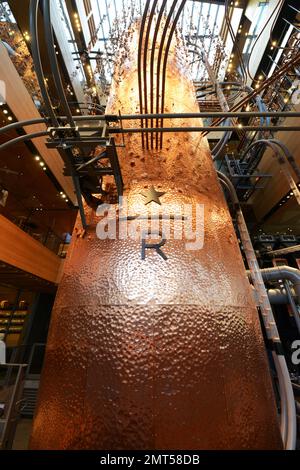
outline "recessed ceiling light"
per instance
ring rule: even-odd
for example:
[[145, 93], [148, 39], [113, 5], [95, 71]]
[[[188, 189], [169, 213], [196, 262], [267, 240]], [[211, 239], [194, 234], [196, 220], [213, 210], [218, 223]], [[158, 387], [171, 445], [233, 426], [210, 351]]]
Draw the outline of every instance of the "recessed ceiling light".
[[40, 160], [40, 157], [39, 156], [35, 156], [35, 160], [38, 161]]
[[8, 120], [11, 121], [13, 120], [12, 116], [8, 116]]
[[45, 165], [45, 163], [43, 162], [38, 163], [40, 164], [40, 166], [44, 167]]
[[3, 112], [4, 114], [8, 114], [8, 110], [4, 109]]

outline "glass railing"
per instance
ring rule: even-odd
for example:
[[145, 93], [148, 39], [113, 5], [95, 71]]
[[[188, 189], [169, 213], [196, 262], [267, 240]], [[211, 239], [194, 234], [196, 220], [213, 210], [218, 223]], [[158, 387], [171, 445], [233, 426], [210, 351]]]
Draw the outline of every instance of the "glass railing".
[[29, 211], [24, 208], [15, 215], [15, 214], [9, 211], [9, 207], [5, 210], [0, 204], [0, 214], [2, 215], [12, 222], [29, 235], [51, 251], [63, 258], [66, 256], [66, 252], [70, 241], [70, 234], [65, 234], [62, 238], [58, 235], [50, 228], [46, 225], [44, 225], [34, 211]]

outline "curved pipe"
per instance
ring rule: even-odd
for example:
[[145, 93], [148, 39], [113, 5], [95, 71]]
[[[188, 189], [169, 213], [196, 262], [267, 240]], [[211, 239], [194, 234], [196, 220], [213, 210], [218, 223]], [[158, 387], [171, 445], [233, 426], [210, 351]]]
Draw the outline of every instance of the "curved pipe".
[[38, 12], [39, 0], [30, 0], [29, 12], [29, 16], [30, 32], [32, 38], [31, 45], [32, 54], [34, 65], [35, 70], [40, 88], [44, 102], [48, 115], [51, 120], [53, 125], [58, 125], [57, 119], [53, 110], [52, 104], [46, 87], [45, 82], [39, 47], [38, 30], [38, 24], [37, 20]]
[[36, 119], [20, 121], [15, 123], [10, 124], [4, 127], [0, 128], [0, 135], [15, 129], [21, 128], [26, 126], [31, 125], [43, 123], [47, 123], [47, 119], [45, 118], [36, 118]]
[[[268, 281], [289, 280], [293, 284], [295, 293], [297, 297], [298, 303], [300, 306], [300, 272], [298, 269], [288, 266], [280, 266], [276, 267], [261, 269], [261, 273], [264, 281]], [[300, 319], [299, 312], [295, 308], [294, 315], [298, 330], [300, 333]]]
[[235, 189], [229, 178], [218, 170], [219, 179], [228, 190], [233, 204], [237, 212], [237, 221], [246, 257], [249, 267], [251, 267], [251, 276], [257, 295], [267, 336], [274, 347], [272, 354], [278, 378], [281, 404], [281, 426], [282, 439], [286, 450], [295, 450], [297, 433], [296, 424], [297, 426], [294, 396], [291, 382], [285, 358], [281, 349], [281, 344], [275, 320], [263, 281], [263, 276], [259, 267], [247, 228], [239, 203]]
[[[162, 17], [166, 4], [167, 0], [163, 0], [157, 19], [157, 22], [155, 28], [152, 45], [151, 51], [150, 64], [150, 110], [151, 114], [153, 113], [154, 109], [153, 103], [154, 99], [154, 68], [155, 48], [158, 34], [161, 21]], [[153, 138], [153, 134], [151, 134], [151, 149], [153, 149]], [[151, 118], [151, 127], [153, 127], [153, 118]]]
[[294, 157], [286, 145], [279, 140], [275, 139], [269, 139], [270, 141], [274, 143], [281, 148], [286, 157], [288, 161], [292, 167], [295, 173], [298, 177], [300, 180], [300, 169], [296, 162], [295, 158]]
[[[141, 23], [141, 27], [140, 31], [138, 49], [138, 56], [137, 60], [138, 64], [138, 80], [139, 96], [140, 112], [142, 115], [143, 111], [143, 103], [142, 82], [141, 57], [142, 51], [142, 47], [144, 32], [145, 24], [147, 16], [147, 13], [149, 8], [150, 0], [147, 0], [144, 11]], [[144, 149], [144, 133], [142, 133], [142, 146]], [[141, 119], [141, 126], [143, 129], [144, 125], [144, 121], [145, 120]]]
[[[161, 111], [163, 114], [164, 110], [165, 93], [166, 77], [166, 71], [167, 67], [168, 55], [171, 44], [176, 27], [177, 24], [182, 11], [186, 3], [186, 0], [182, 0], [174, 19], [168, 39], [165, 51], [164, 59], [163, 63], [162, 80], [162, 84], [161, 107]], [[160, 137], [160, 148], [162, 148], [163, 142], [163, 132], [161, 132]], [[160, 127], [163, 127], [163, 119], [161, 119], [161, 122]]]
[[[143, 63], [143, 73], [144, 95], [144, 106], [145, 112], [147, 115], [148, 111], [148, 104], [147, 81], [147, 63], [148, 53], [149, 39], [152, 22], [158, 0], [154, 0], [153, 3], [152, 8], [151, 8], [148, 21], [144, 44]], [[146, 148], [149, 149], [149, 145], [148, 134], [146, 134]], [[146, 118], [145, 122], [145, 126], [148, 127], [148, 119]], [[153, 45], [152, 43], [152, 49], [155, 45], [156, 44]]]
[[[289, 302], [289, 298], [287, 294], [286, 289], [282, 288], [278, 288], [274, 289], [268, 289], [267, 291], [269, 299], [272, 305], [279, 305], [288, 304]], [[298, 299], [297, 298], [297, 297], [294, 290], [292, 290], [292, 295], [294, 300]]]
[[68, 123], [72, 126], [74, 126], [74, 122], [72, 116], [66, 97], [62, 83], [61, 77], [58, 66], [57, 57], [54, 46], [54, 41], [53, 30], [51, 22], [51, 7], [50, 0], [43, 0], [44, 27], [45, 31], [45, 36], [50, 64], [58, 95], [65, 114], [66, 114]]
[[0, 151], [2, 151], [11, 146], [18, 143], [23, 142], [27, 140], [31, 140], [35, 138], [41, 137], [47, 135], [49, 135], [49, 131], [41, 131], [39, 132], [33, 133], [20, 136], [11, 140], [0, 145]]
[[[212, 151], [212, 156], [214, 160], [217, 158], [225, 146], [231, 136], [231, 132], [227, 131], [222, 138], [215, 146]], [[222, 86], [234, 85], [239, 87], [241, 92], [244, 90], [250, 94], [255, 90], [249, 86], [245, 86], [237, 82], [220, 82], [219, 85]], [[262, 99], [260, 95], [255, 95], [252, 100], [255, 102], [258, 108], [259, 112], [267, 112], [267, 108]], [[266, 125], [270, 125], [270, 118], [266, 116], [265, 121]], [[264, 124], [264, 118], [260, 116], [260, 125], [263, 126]], [[229, 124], [227, 120], [222, 123], [225, 126]], [[215, 94], [215, 90], [212, 90], [211, 94]], [[213, 85], [210, 86], [213, 87]]]
[[[166, 20], [160, 42], [160, 46], [158, 54], [157, 63], [157, 68], [156, 91], [156, 113], [159, 113], [159, 107], [160, 87], [160, 83], [161, 63], [164, 46], [166, 35], [168, 31], [169, 25], [170, 23], [178, 0], [173, 0], [169, 13]], [[158, 133], [156, 133], [156, 149], [158, 149]], [[159, 126], [159, 120], [157, 117], [156, 122], [156, 128], [160, 127]], [[161, 113], [163, 113], [163, 110], [161, 110]]]
[[[240, 108], [245, 104], [249, 102], [251, 98], [253, 98], [257, 95], [264, 91], [270, 85], [284, 76], [288, 70], [294, 66], [299, 62], [300, 58], [300, 51], [293, 59], [283, 66], [275, 73], [271, 77], [264, 81], [263, 85], [259, 89], [255, 90], [247, 97], [242, 99], [233, 106], [229, 111], [236, 111]], [[218, 125], [226, 119], [222, 117], [213, 122], [213, 125]], [[203, 136], [207, 135], [207, 131], [203, 133]]]
[[[277, 158], [280, 165], [284, 165], [287, 161], [295, 173], [300, 179], [300, 170], [294, 158], [286, 146], [279, 141], [274, 139], [266, 140], [268, 139], [261, 139], [254, 142], [249, 146], [241, 157], [241, 161], [243, 161], [248, 153], [251, 149], [258, 145], [263, 145], [271, 147], [273, 151]], [[290, 187], [293, 192], [299, 205], [300, 203], [300, 193], [298, 189], [297, 185], [289, 171], [285, 169], [284, 173], [289, 183]]]

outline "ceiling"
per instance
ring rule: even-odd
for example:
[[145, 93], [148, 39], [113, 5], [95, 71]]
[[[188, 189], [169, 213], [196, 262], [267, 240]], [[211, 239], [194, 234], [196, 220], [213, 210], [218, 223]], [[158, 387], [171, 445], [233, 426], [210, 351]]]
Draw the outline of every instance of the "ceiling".
[[2, 286], [9, 287], [36, 292], [55, 293], [56, 289], [56, 286], [50, 282], [28, 273], [10, 265], [1, 261], [0, 262], [0, 291]]
[[[62, 197], [53, 180], [48, 170], [44, 171], [42, 165], [43, 163], [41, 157], [35, 152], [32, 145], [28, 146], [24, 143], [20, 143], [0, 152], [0, 183], [3, 188], [8, 191], [8, 197], [5, 207], [0, 206], [0, 213], [17, 223], [22, 225], [25, 221], [33, 228], [37, 235], [40, 233], [43, 234], [50, 229], [54, 234], [63, 239], [66, 233], [71, 233], [72, 231], [77, 211], [71, 208], [66, 197]], [[3, 104], [0, 108], [0, 127], [8, 123], [7, 117], [12, 115], [8, 107]], [[0, 135], [0, 144], [19, 135], [14, 131], [12, 131], [8, 134]], [[7, 110], [7, 114], [3, 113]]]
[[[187, 1], [179, 19], [178, 28], [185, 38], [186, 42], [194, 45], [189, 47], [189, 55], [193, 80], [208, 78], [206, 70], [198, 59], [199, 55], [199, 48], [206, 50], [212, 64], [214, 63], [219, 43], [218, 38], [224, 21], [225, 11], [224, 1]], [[142, 16], [146, 4], [146, 0], [89, 0], [92, 8], [98, 41], [93, 45], [88, 45], [94, 50], [99, 50], [106, 58], [106, 78], [110, 82], [113, 69], [110, 59], [115, 56], [118, 45], [118, 37], [125, 33], [129, 25], [134, 19]], [[233, 45], [229, 35], [225, 42], [224, 50], [225, 54], [220, 67], [219, 79], [223, 79], [226, 72], [226, 67]], [[237, 5], [231, 18], [231, 24], [234, 32], [237, 31], [243, 10]], [[165, 9], [166, 15], [170, 12], [173, 1], [168, 0]], [[158, 0], [155, 11], [156, 15], [159, 13], [162, 2]], [[178, 6], [182, 2], [178, 2], [171, 19], [176, 16]], [[149, 11], [155, 3], [150, 1]], [[54, 1], [59, 4], [59, 0]], [[155, 16], [153, 26], [155, 25]]]

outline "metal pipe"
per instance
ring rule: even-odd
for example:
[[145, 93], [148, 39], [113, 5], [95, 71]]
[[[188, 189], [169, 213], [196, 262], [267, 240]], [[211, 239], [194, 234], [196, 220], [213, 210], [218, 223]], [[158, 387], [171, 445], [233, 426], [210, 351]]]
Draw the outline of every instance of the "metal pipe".
[[[290, 379], [286, 363], [284, 356], [277, 355], [276, 351], [272, 351], [272, 355], [276, 371], [277, 371], [278, 383], [280, 399], [280, 427], [284, 448], [287, 449], [287, 439], [289, 432], [289, 427], [288, 404], [288, 400], [290, 396], [290, 389], [287, 395], [287, 388], [292, 388], [290, 383], [290, 387], [286, 387], [286, 385]], [[294, 403], [294, 398], [293, 389], [292, 392], [292, 403]], [[282, 359], [283, 361], [279, 360]], [[296, 435], [296, 428], [295, 433]]]
[[45, 83], [45, 76], [44, 76], [39, 47], [38, 30], [38, 24], [37, 20], [38, 12], [39, 0], [30, 0], [29, 13], [30, 34], [32, 39], [31, 43], [31, 47], [34, 66], [43, 99], [48, 115], [51, 120], [53, 125], [58, 125], [58, 122], [54, 112], [52, 104]]
[[[159, 107], [160, 87], [160, 75], [161, 63], [164, 46], [166, 36], [172, 17], [172, 15], [175, 9], [178, 0], [173, 0], [169, 13], [166, 19], [163, 31], [160, 42], [160, 44], [157, 61], [156, 87], [156, 113], [159, 113]], [[156, 149], [158, 149], [158, 133], [156, 133]], [[157, 117], [156, 120], [156, 125], [157, 131], [155, 132], [158, 132], [159, 121]], [[163, 110], [160, 111], [163, 113]]]
[[[235, 117], [241, 118], [264, 117], [300, 117], [300, 112], [258, 112], [254, 111], [246, 112], [242, 112], [230, 111], [226, 112], [220, 111], [213, 112], [186, 113], [169, 113], [139, 114], [127, 114], [113, 115], [116, 119], [117, 117], [121, 120], [131, 120], [143, 118], [163, 118], [167, 119], [178, 118], [207, 118], [222, 117], [226, 118]], [[77, 116], [78, 118], [82, 118], [84, 116]], [[94, 116], [90, 116], [91, 118], [95, 118]]]
[[47, 119], [45, 118], [36, 118], [36, 119], [20, 121], [15, 123], [10, 124], [4, 127], [0, 128], [0, 135], [15, 129], [21, 128], [26, 126], [31, 125], [43, 123], [47, 123]]
[[[74, 121], [89, 121], [87, 120], [112, 121], [116, 122], [118, 121], [135, 120], [148, 118], [149, 119], [161, 118], [170, 119], [184, 119], [197, 118], [230, 117], [245, 118], [260, 117], [264, 118], [269, 117], [300, 117], [300, 112], [220, 112], [200, 112], [198, 113], [160, 113], [124, 115], [82, 115], [78, 116], [76, 115], [72, 116]], [[23, 127], [37, 123], [47, 123], [49, 119], [47, 118], [39, 118], [31, 120], [26, 120], [10, 124], [0, 129], [0, 133], [3, 133], [12, 129]], [[67, 116], [58, 116], [57, 118], [61, 121], [67, 120]], [[56, 126], [59, 126], [58, 122]]]
[[218, 171], [217, 173], [220, 180], [228, 189], [231, 198], [236, 210], [237, 222], [244, 251], [250, 271], [252, 281], [256, 291], [264, 325], [267, 337], [273, 348], [273, 358], [278, 377], [281, 403], [282, 408], [281, 421], [281, 425], [282, 437], [285, 449], [290, 450], [295, 449], [296, 443], [296, 416], [293, 391], [289, 374], [275, 320], [271, 306], [265, 287], [262, 273], [260, 269], [246, 224], [243, 215], [234, 186], [226, 175]]
[[[175, 30], [177, 24], [182, 11], [186, 3], [186, 0], [182, 0], [180, 5], [179, 6], [172, 25], [168, 38], [164, 56], [162, 76], [163, 77], [162, 82], [161, 106], [161, 110], [163, 114], [164, 111], [165, 93], [166, 79], [166, 75], [168, 56], [171, 44]], [[161, 131], [160, 138], [160, 149], [162, 149], [163, 141], [163, 134]], [[160, 127], [163, 127], [163, 117], [161, 120]]]
[[[143, 65], [143, 73], [144, 95], [144, 105], [145, 113], [148, 113], [148, 104], [147, 81], [147, 67], [148, 49], [150, 32], [153, 18], [157, 4], [157, 0], [154, 0], [151, 8], [149, 17], [147, 25], [146, 33], [144, 42]], [[149, 145], [148, 134], [146, 134], [146, 148], [149, 149]], [[148, 127], [148, 119], [146, 118], [145, 122], [145, 126]], [[156, 46], [152, 44], [152, 47]]]
[[23, 135], [13, 139], [0, 145], [0, 151], [2, 151], [11, 146], [15, 144], [36, 138], [44, 136], [49, 134], [49, 131], [42, 131], [34, 133]]
[[57, 60], [57, 57], [54, 46], [54, 41], [53, 30], [51, 22], [51, 7], [50, 0], [43, 0], [44, 27], [45, 31], [45, 36], [50, 64], [53, 76], [60, 102], [65, 114], [66, 114], [68, 123], [72, 126], [74, 126], [74, 122], [72, 116], [66, 97], [63, 86]]
[[265, 139], [261, 139], [254, 142], [250, 145], [242, 156], [240, 161], [244, 160], [251, 149], [258, 145], [263, 145], [271, 147], [278, 160], [279, 164], [282, 166], [283, 172], [298, 203], [300, 206], [300, 193], [296, 183], [289, 170], [287, 167], [287, 162], [291, 166], [295, 173], [300, 179], [300, 171], [294, 158], [286, 146], [279, 141], [275, 139], [271, 139], [269, 140]]
[[[204, 127], [187, 127], [155, 128], [109, 128], [108, 130], [109, 134], [115, 134], [140, 133], [144, 132], [149, 133], [162, 132], [173, 133], [180, 132], [201, 132], [205, 131], [212, 132], [218, 132], [231, 131], [237, 129], [231, 126], [225, 127], [219, 126], [221, 127], [202, 126]], [[0, 145], [0, 151], [16, 143], [47, 135], [51, 132], [47, 130], [18, 137]], [[259, 126], [255, 127], [251, 126], [245, 126], [243, 130], [273, 130], [298, 131], [300, 130], [300, 126], [292, 127], [276, 126], [272, 127], [268, 126]], [[83, 128], [76, 128], [76, 130], [81, 131], [86, 131], [90, 128], [82, 127]], [[93, 130], [97, 130], [97, 128], [91, 128]], [[68, 130], [67, 126], [65, 130]]]
[[288, 161], [292, 167], [296, 175], [298, 176], [298, 177], [300, 181], [300, 169], [296, 162], [295, 158], [294, 157], [285, 144], [279, 140], [275, 139], [270, 139], [270, 142], [272, 142], [279, 146], [282, 150], [286, 157]]
[[[278, 288], [274, 289], [268, 289], [267, 291], [270, 302], [274, 305], [279, 305], [288, 304], [289, 302], [289, 297], [288, 297], [286, 289], [282, 288]], [[292, 298], [295, 299], [296, 297], [295, 291], [292, 289], [290, 289], [291, 291]]]
[[[204, 126], [200, 127], [175, 127], [153, 128], [121, 128], [123, 129], [115, 128], [109, 128], [108, 131], [111, 134], [143, 133], [142, 132], [148, 133], [163, 132], [171, 133], [169, 132], [207, 132], [205, 133], [214, 132], [235, 131], [239, 128], [232, 126], [221, 126], [217, 127], [211, 126]], [[242, 130], [249, 131], [267, 130], [278, 131], [287, 131], [289, 132], [300, 131], [300, 126], [244, 126]]]
[[[154, 105], [153, 101], [154, 101], [154, 69], [155, 47], [162, 17], [167, 0], [163, 0], [157, 19], [157, 21], [153, 37], [151, 52], [150, 63], [150, 111], [152, 115], [153, 113]], [[153, 134], [151, 134], [151, 149], [153, 149]], [[153, 127], [153, 118], [151, 118], [151, 127]]]
[[[297, 297], [298, 303], [300, 306], [300, 272], [298, 269], [288, 266], [280, 266], [276, 267], [261, 269], [262, 276], [264, 281], [281, 280], [289, 280], [293, 284], [295, 293]], [[297, 326], [299, 333], [300, 331], [300, 316], [298, 310], [296, 309], [295, 319]]]
[[[285, 64], [275, 73], [271, 77], [264, 81], [262, 85], [257, 89], [253, 90], [253, 92], [246, 97], [242, 99], [234, 105], [231, 109], [231, 111], [235, 111], [242, 107], [243, 105], [247, 103], [253, 98], [258, 95], [273, 83], [281, 78], [286, 75], [286, 72], [291, 68], [300, 62], [300, 52], [295, 55], [295, 57]], [[224, 121], [224, 117], [216, 120], [215, 125], [219, 124]]]
[[[144, 31], [147, 14], [150, 2], [150, 0], [147, 0], [144, 10], [143, 17], [142, 17], [140, 33], [139, 37], [138, 52], [138, 60], [137, 58], [138, 66], [138, 78], [139, 98], [140, 112], [142, 115], [143, 111], [143, 103], [142, 82], [141, 57], [142, 53], [142, 48]], [[144, 149], [144, 135], [142, 132], [142, 146]], [[142, 117], [141, 119], [141, 125], [142, 129], [144, 127], [144, 123]]]

